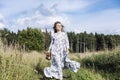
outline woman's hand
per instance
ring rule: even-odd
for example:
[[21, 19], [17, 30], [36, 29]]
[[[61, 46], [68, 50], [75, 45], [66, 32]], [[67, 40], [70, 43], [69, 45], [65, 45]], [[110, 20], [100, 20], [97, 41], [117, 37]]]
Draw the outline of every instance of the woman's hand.
[[49, 52], [50, 52], [50, 50], [46, 51]]
[[49, 50], [45, 52], [46, 55], [46, 59], [49, 60], [51, 59], [51, 54]]

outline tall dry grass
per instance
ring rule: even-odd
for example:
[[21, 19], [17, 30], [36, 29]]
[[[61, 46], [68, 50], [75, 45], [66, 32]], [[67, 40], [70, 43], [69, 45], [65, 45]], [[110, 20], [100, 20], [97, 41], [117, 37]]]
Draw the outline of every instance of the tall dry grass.
[[16, 47], [8, 46], [10, 47], [3, 45], [0, 41], [0, 80], [39, 80], [39, 76], [37, 75], [38, 73], [36, 70], [35, 66], [36, 68], [36, 66], [39, 62], [40, 61], [44, 58], [44, 55], [40, 54], [39, 53], [35, 51], [33, 52], [29, 52], [29, 53], [23, 50], [23, 51], [18, 50], [18, 48]]
[[[49, 66], [50, 66], [50, 61], [49, 61], [45, 59], [45, 55], [44, 52], [38, 52], [34, 51], [30, 52], [26, 52], [23, 48], [23, 50], [18, 50], [18, 47], [17, 46], [13, 47], [14, 46], [8, 46], [10, 47], [3, 45], [0, 41], [0, 80], [43, 80], [44, 73], [43, 72], [44, 67]], [[76, 73], [72, 72], [67, 69], [65, 69], [63, 70], [64, 76], [68, 76], [63, 79], [65, 80], [105, 80], [101, 75], [93, 70], [92, 71], [87, 69], [88, 68], [83, 68], [81, 65], [81, 69]], [[110, 52], [108, 51], [104, 51], [100, 52], [93, 52], [91, 53], [87, 52], [83, 54], [77, 53], [70, 53], [69, 52], [68, 57], [71, 59], [75, 60], [80, 61], [84, 58], [99, 54], [108, 53]], [[52, 79], [50, 80], [54, 80], [56, 79]]]

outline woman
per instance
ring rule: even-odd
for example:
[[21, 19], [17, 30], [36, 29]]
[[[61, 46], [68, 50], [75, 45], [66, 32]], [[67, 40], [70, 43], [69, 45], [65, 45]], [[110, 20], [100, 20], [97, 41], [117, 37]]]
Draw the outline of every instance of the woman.
[[44, 70], [44, 72], [45, 76], [51, 78], [53, 77], [57, 79], [62, 80], [63, 78], [62, 68], [65, 66], [69, 68], [71, 70], [75, 72], [77, 72], [80, 67], [80, 63], [73, 61], [71, 61], [71, 60], [67, 58], [67, 54], [69, 53], [69, 43], [67, 33], [66, 34], [63, 30], [64, 26], [61, 24], [62, 23], [58, 21], [54, 23], [54, 28], [53, 26], [54, 32], [51, 36], [51, 41], [48, 52], [51, 52], [52, 54], [52, 58], [51, 65], [50, 67], [46, 67]]

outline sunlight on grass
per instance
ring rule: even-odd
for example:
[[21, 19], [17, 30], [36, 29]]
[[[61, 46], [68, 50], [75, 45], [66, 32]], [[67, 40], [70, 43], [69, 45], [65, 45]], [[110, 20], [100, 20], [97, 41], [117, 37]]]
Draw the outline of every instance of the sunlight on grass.
[[[13, 47], [8, 47], [0, 46], [0, 80], [44, 80], [42, 79], [44, 75], [43, 70], [46, 66], [50, 66], [50, 61], [47, 60], [46, 61], [44, 52], [39, 53], [39, 52], [34, 51], [30, 52], [21, 51], [17, 49], [11, 48]], [[93, 59], [94, 56], [102, 54], [105, 55], [112, 53], [116, 53], [115, 54], [120, 52], [119, 49], [115, 49], [117, 50], [109, 51], [105, 51], [89, 53], [88, 52], [86, 53], [69, 53], [68, 56], [70, 59], [78, 61], [81, 63], [81, 67], [79, 71], [76, 73], [73, 72], [68, 69], [63, 69], [64, 80], [107, 80], [105, 79], [109, 80], [109, 78], [105, 78], [104, 76], [94, 69], [87, 68], [86, 69], [85, 64], [91, 63], [89, 63], [91, 59]], [[101, 56], [101, 58], [97, 57], [93, 60], [97, 61], [101, 60], [102, 63], [102, 59], [100, 59], [104, 57], [105, 56]], [[104, 60], [106, 59], [107, 61], [107, 58], [104, 58]], [[114, 60], [116, 60], [112, 58], [113, 57], [110, 57]], [[88, 60], [89, 62], [85, 62]], [[52, 79], [50, 80], [54, 80], [56, 79]], [[105, 73], [104, 75], [106, 75]]]

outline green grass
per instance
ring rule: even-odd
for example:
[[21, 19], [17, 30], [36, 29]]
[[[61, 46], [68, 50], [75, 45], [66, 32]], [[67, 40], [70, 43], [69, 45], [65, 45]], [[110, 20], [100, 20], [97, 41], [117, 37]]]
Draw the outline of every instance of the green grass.
[[[15, 50], [11, 48], [8, 48], [5, 50], [1, 48], [0, 51], [0, 80], [43, 80], [44, 75], [43, 70], [46, 67], [50, 66], [50, 61], [48, 61], [45, 59], [45, 55], [41, 53], [35, 52], [36, 51], [32, 52], [28, 53], [29, 52], [21, 52], [15, 49]], [[81, 67], [77, 73], [75, 73], [71, 71], [68, 69], [63, 69], [64, 80], [119, 80], [120, 62], [120, 50], [116, 50], [118, 51], [114, 51], [108, 52], [108, 54], [98, 54], [94, 56], [81, 58], [79, 60], [78, 55], [80, 54], [78, 54], [73, 57], [69, 54], [71, 59], [78, 61], [81, 63]], [[57, 80], [55, 79], [49, 79], [52, 80]], [[76, 56], [78, 57], [75, 57]]]
[[89, 70], [85, 68], [81, 68], [77, 73], [75, 73], [71, 71], [67, 70], [69, 69], [65, 70], [64, 71], [64, 75], [69, 76], [70, 76], [70, 77], [63, 79], [66, 80], [105, 80], [101, 75], [93, 71]]
[[120, 80], [120, 50], [116, 51], [110, 51], [109, 54], [101, 54], [90, 57], [85, 58], [81, 60], [82, 65], [87, 68], [94, 70], [102, 75], [103, 77], [108, 78], [111, 80]]
[[35, 73], [34, 69], [28, 66], [21, 63], [20, 64], [20, 60], [18, 63], [17, 59], [14, 60], [13, 58], [9, 57], [5, 58], [1, 56], [0, 57], [0, 80], [39, 80], [38, 77], [39, 76]]
[[1, 75], [0, 80], [35, 80], [33, 79], [38, 80], [39, 80], [37, 75], [35, 75], [34, 71], [29, 69], [26, 67], [25, 67], [18, 65], [16, 66], [15, 64], [14, 67], [13, 65], [11, 69], [10, 67], [8, 68], [2, 68], [1, 72], [0, 70], [1, 74], [0, 72]]
[[[64, 80], [105, 80], [101, 75], [95, 72], [85, 68], [80, 68], [78, 72], [77, 73], [73, 72], [68, 69], [63, 69]], [[40, 61], [36, 67], [37, 72], [38, 70], [38, 75], [40, 76], [40, 80], [42, 80], [44, 74], [43, 71], [44, 67], [49, 66], [50, 66], [50, 62], [48, 62], [41, 60], [43, 61]], [[49, 79], [52, 80], [57, 80], [55, 79]]]

